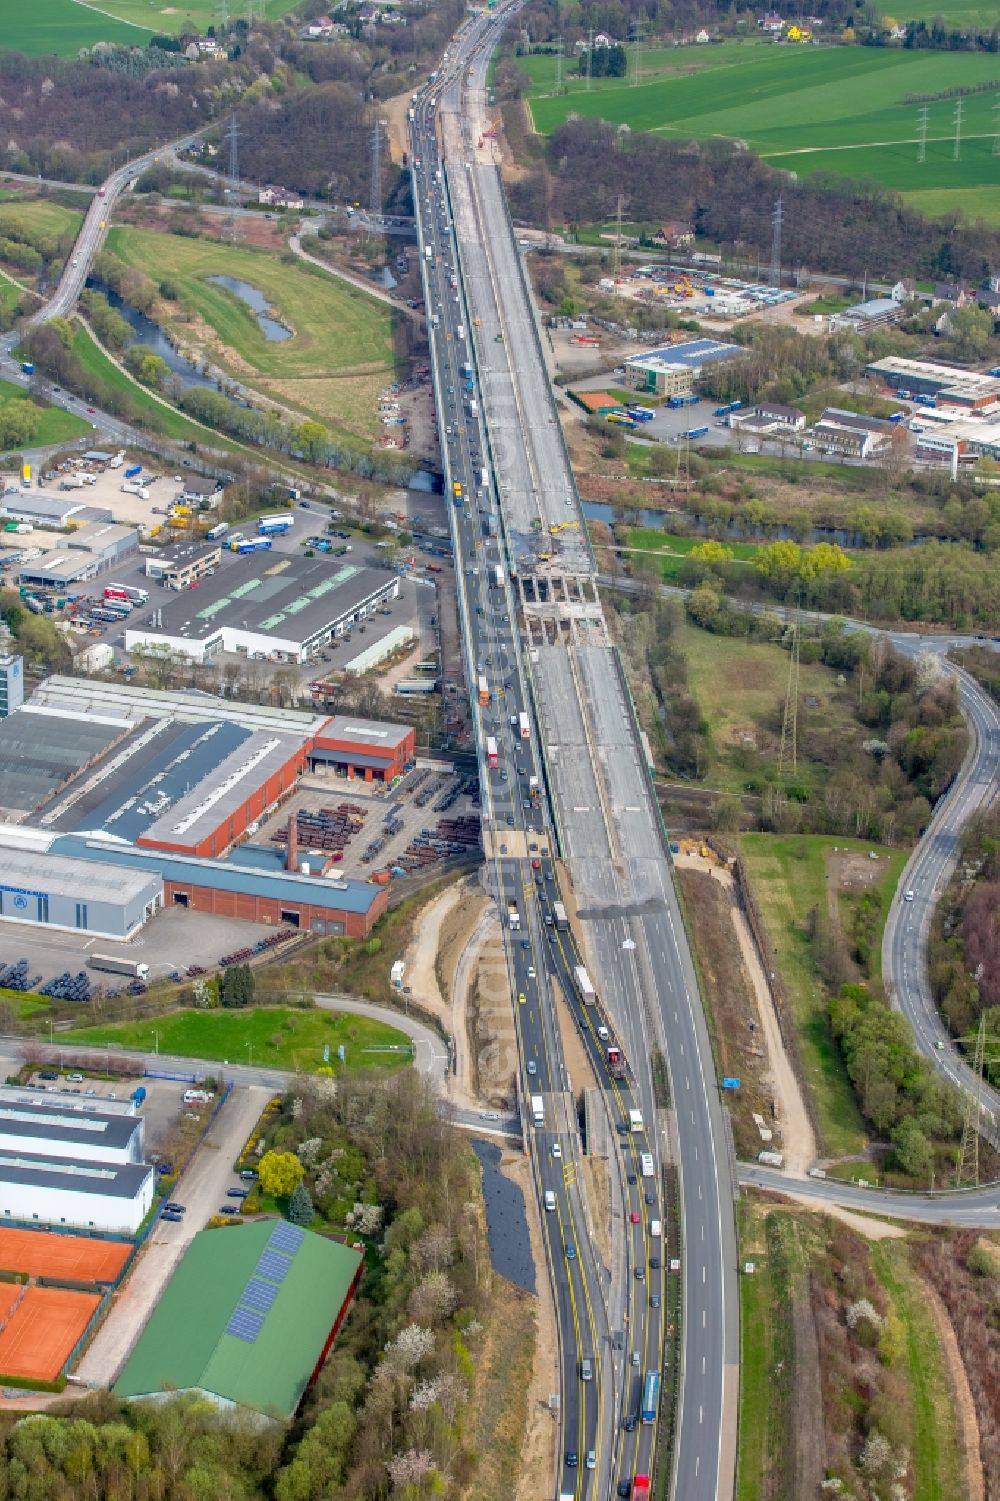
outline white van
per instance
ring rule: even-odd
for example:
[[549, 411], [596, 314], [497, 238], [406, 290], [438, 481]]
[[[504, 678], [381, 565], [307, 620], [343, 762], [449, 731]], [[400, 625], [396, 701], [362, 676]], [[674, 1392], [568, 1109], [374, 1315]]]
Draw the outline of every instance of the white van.
[[658, 1219], [652, 1219], [650, 1222], [650, 1235], [653, 1237], [659, 1238], [662, 1233], [661, 1221]]
[[556, 1208], [556, 1200], [554, 1192], [550, 1190], [546, 1190], [544, 1194], [544, 1206], [546, 1211], [550, 1212], [554, 1212]]

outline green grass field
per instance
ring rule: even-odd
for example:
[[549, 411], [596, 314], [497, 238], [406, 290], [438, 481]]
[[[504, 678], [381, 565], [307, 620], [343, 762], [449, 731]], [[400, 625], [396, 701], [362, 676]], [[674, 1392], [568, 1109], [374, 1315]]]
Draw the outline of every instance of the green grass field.
[[[158, 280], [168, 275], [180, 285], [181, 302], [162, 302], [155, 314], [175, 333], [184, 347], [192, 347], [274, 399], [357, 437], [371, 439], [375, 434], [375, 397], [396, 375], [392, 312], [381, 302], [305, 263], [285, 264], [271, 252], [120, 227], [109, 235], [110, 248], [124, 260]], [[251, 284], [265, 295], [277, 318], [294, 332], [291, 338], [273, 343], [265, 338], [251, 310], [230, 291], [207, 280], [214, 275], [230, 275]]]
[[551, 97], [556, 59], [541, 56], [522, 60], [535, 81], [530, 103], [536, 129], [547, 135], [572, 112], [670, 136], [738, 138], [775, 165], [803, 176], [818, 171], [875, 179], [899, 192], [965, 192], [987, 188], [982, 204], [962, 201], [964, 212], [1000, 216], [1000, 165], [992, 154], [998, 93], [991, 91], [964, 99], [961, 158], [954, 160], [954, 100], [948, 99], [929, 104], [926, 162], [917, 162], [917, 105], [904, 103], [905, 97], [996, 81], [996, 60], [986, 53], [950, 53], [847, 47], [798, 47], [749, 42], [724, 44], [708, 49], [653, 50], [643, 59], [644, 81], [637, 86], [617, 80], [596, 80], [588, 94], [584, 80], [569, 79], [567, 94]]
[[[27, 447], [34, 448], [70, 442], [90, 432], [90, 425], [79, 417], [58, 407], [41, 408], [41, 420]], [[0, 402], [29, 400], [27, 394], [23, 388], [13, 383], [0, 380]]]
[[151, 394], [108, 359], [84, 328], [78, 328], [74, 334], [72, 349], [84, 366], [116, 389], [128, 392], [138, 410], [152, 414], [161, 425], [159, 429], [167, 436], [181, 441], [212, 442], [214, 446], [234, 448], [233, 444], [224, 438], [211, 436], [209, 430], [195, 423], [174, 408], [160, 403]]
[[[151, 1051], [156, 1044], [155, 1027], [160, 1054], [244, 1064], [251, 1056], [255, 1064], [309, 1073], [323, 1066], [323, 1045], [329, 1045], [331, 1058], [336, 1060], [338, 1046], [344, 1045], [348, 1065], [355, 1068], [398, 1068], [410, 1062], [410, 1039], [390, 1026], [363, 1017], [320, 1010], [295, 1010], [257, 1007], [240, 1010], [181, 1011], [150, 1021], [122, 1023], [77, 1029], [61, 1035], [63, 1044], [121, 1045], [126, 1048]], [[388, 1048], [401, 1051], [379, 1051]]]
[[866, 842], [815, 836], [777, 837], [765, 834], [751, 834], [741, 837], [741, 850], [755, 896], [779, 965], [780, 974], [794, 1014], [799, 1053], [822, 1139], [820, 1150], [833, 1156], [861, 1154], [866, 1142], [863, 1124], [835, 1041], [829, 1029], [821, 984], [815, 967], [807, 929], [808, 915], [813, 908], [827, 912], [827, 859], [833, 848], [864, 853], [877, 847], [884, 873], [879, 885], [883, 893], [885, 912], [905, 860], [905, 851], [883, 849]]
[[[70, 56], [101, 41], [133, 46], [142, 45], [154, 34], [176, 34], [187, 31], [204, 32], [209, 26], [237, 13], [217, 0], [200, 0], [177, 7], [159, 4], [159, 0], [103, 0], [99, 8], [71, 0], [45, 0], [34, 6], [26, 6], [19, 0], [0, 0], [0, 38], [4, 47], [33, 55], [54, 54]], [[268, 19], [277, 19], [295, 8], [295, 0], [265, 0], [263, 8]], [[261, 6], [257, 4], [254, 14], [260, 14]]]
[[[685, 561], [692, 550], [707, 539], [697, 537], [672, 535], [655, 528], [628, 528], [628, 546], [649, 555], [655, 559], [664, 582], [674, 582], [680, 577]], [[759, 544], [752, 543], [726, 542], [726, 546], [732, 550], [734, 562], [751, 563], [759, 550]]]

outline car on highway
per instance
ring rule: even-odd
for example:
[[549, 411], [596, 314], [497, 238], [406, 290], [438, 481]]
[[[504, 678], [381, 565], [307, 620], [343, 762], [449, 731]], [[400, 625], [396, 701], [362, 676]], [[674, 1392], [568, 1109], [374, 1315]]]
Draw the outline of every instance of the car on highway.
[[651, 1256], [649, 1260], [650, 1269], [657, 1270], [660, 1268], [660, 1259], [655, 1256]]
[[518, 1003], [522, 1005], [526, 1004], [526, 995], [521, 991], [518, 995]]
[[632, 1210], [629, 1217], [631, 1225], [638, 1225], [641, 1221], [641, 1217], [638, 1211]]
[[565, 1464], [567, 1468], [576, 1468], [578, 1464], [578, 1455], [576, 1451], [571, 1450], [567, 1450], [565, 1454]]
[[556, 1141], [552, 1145], [551, 1154], [553, 1158], [560, 1159], [562, 1156], [562, 1148], [560, 1142]]
[[527, 977], [530, 979], [535, 979], [537, 974], [533, 965], [529, 965], [527, 971]]
[[575, 1246], [573, 1242], [565, 1242], [565, 1254], [567, 1260], [575, 1260], [577, 1255]]
[[637, 1420], [634, 1413], [629, 1413], [625, 1418], [623, 1422], [623, 1427], [626, 1432], [631, 1432], [635, 1429]]
[[617, 1492], [618, 1496], [624, 1501], [631, 1495], [631, 1482], [628, 1480], [623, 1480], [618, 1483]]
[[659, 1294], [653, 1293], [650, 1297], [650, 1307], [657, 1310], [660, 1306], [661, 1300]]
[[537, 1075], [537, 1063], [533, 1060], [528, 1060], [527, 1065], [527, 1071], [530, 1077]]
[[647, 1206], [654, 1207], [656, 1202], [655, 1195], [647, 1190], [644, 1194], [644, 1200]]
[[587, 1469], [592, 1471], [596, 1469], [596, 1452], [592, 1450], [587, 1451], [585, 1463]]
[[641, 1265], [635, 1267], [635, 1279], [641, 1281], [645, 1281], [645, 1268]]
[[537, 871], [541, 869], [541, 863], [539, 859], [535, 858], [531, 861], [531, 868]]
[[637, 1182], [637, 1177], [635, 1173], [629, 1172], [627, 1176], [627, 1181], [629, 1185], [634, 1186]]
[[915, 898], [915, 891], [912, 889], [908, 889], [904, 895], [904, 901], [909, 902], [913, 902]]

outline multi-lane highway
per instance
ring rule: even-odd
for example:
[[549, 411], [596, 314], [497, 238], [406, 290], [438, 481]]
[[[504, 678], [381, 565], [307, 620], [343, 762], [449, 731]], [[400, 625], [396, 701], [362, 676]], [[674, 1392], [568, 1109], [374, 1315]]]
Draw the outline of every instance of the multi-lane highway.
[[[502, 18], [474, 17], [463, 23], [437, 76], [415, 101], [411, 129], [414, 189], [469, 682], [473, 692], [484, 784], [484, 840], [505, 922], [520, 1041], [526, 1124], [542, 1204], [550, 1193], [556, 1206], [543, 1214], [562, 1337], [563, 1492], [587, 1495], [631, 1490], [635, 1476], [652, 1473], [658, 1424], [642, 1421], [641, 1389], [667, 1365], [681, 1386], [673, 1461], [676, 1493], [696, 1501], [730, 1493], [738, 1353], [732, 1184], [718, 1093], [693, 970], [629, 695], [605, 626], [574, 485], [547, 379], [533, 313], [495, 168], [477, 158], [486, 65]], [[604, 1098], [613, 1180], [612, 1267], [598, 1266], [577, 1181], [578, 1123], [552, 1005], [554, 984], [566, 991]], [[571, 970], [580, 957], [548, 921], [561, 878], [601, 1005], [582, 1009]], [[675, 1271], [664, 1265], [661, 1170], [668, 1148], [679, 1172], [681, 1232]], [[650, 1059], [657, 1048], [665, 1054], [673, 1095], [669, 1145], [653, 1098]], [[602, 1025], [630, 1062], [629, 1080], [612, 1077]], [[680, 1319], [664, 1350], [666, 1304], [682, 1271]]]

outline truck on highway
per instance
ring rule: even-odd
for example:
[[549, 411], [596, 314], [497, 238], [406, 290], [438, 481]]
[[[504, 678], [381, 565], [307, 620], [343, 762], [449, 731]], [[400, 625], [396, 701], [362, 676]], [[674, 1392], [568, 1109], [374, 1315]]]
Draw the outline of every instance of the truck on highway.
[[509, 899], [507, 904], [508, 920], [508, 924], [511, 931], [515, 932], [520, 930], [520, 916], [517, 904], [514, 899]]
[[616, 1080], [624, 1080], [626, 1076], [625, 1060], [620, 1048], [614, 1044], [608, 1044], [606, 1050], [606, 1056], [609, 1073]]
[[490, 769], [497, 769], [499, 765], [499, 758], [497, 742], [495, 738], [491, 736], [486, 739], [487, 764]]
[[433, 247], [428, 243], [424, 248], [424, 254], [426, 262], [431, 262], [433, 259]]
[[554, 925], [557, 931], [564, 931], [568, 930], [569, 924], [564, 904], [560, 902], [555, 902], [552, 909], [553, 915]]
[[636, 1133], [641, 1133], [644, 1128], [643, 1116], [640, 1110], [631, 1107], [628, 1112], [630, 1129]]
[[632, 1495], [633, 1501], [649, 1501], [650, 1485], [649, 1475], [644, 1474], [636, 1474], [634, 1478], [632, 1489]]
[[596, 1003], [597, 994], [587, 971], [582, 965], [574, 966], [574, 978], [582, 1000], [587, 1006]]
[[648, 1151], [640, 1154], [641, 1175], [645, 1178], [651, 1178], [655, 1176], [655, 1168], [653, 1156]]
[[124, 957], [117, 957], [95, 953], [88, 955], [87, 962], [89, 966], [98, 970], [144, 980], [148, 978], [150, 972], [149, 965], [145, 962]]
[[536, 1126], [543, 1126], [545, 1122], [544, 1111], [544, 1100], [542, 1095], [531, 1095], [530, 1100], [533, 1124]]
[[648, 1371], [644, 1377], [641, 1415], [643, 1424], [654, 1424], [658, 1415], [660, 1392], [660, 1375], [658, 1371]]
[[478, 698], [480, 706], [487, 706], [490, 702], [490, 692], [487, 679], [484, 675], [480, 675], [478, 679]]
[[495, 588], [503, 590], [504, 585], [504, 575], [502, 566], [498, 564], [494, 567], [493, 582]]
[[518, 717], [518, 722], [520, 738], [527, 741], [530, 737], [530, 726], [527, 713], [522, 711]]
[[489, 484], [489, 472], [488, 468], [484, 466], [481, 471], [481, 478], [480, 482], [483, 489], [488, 488]]

